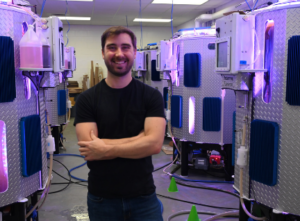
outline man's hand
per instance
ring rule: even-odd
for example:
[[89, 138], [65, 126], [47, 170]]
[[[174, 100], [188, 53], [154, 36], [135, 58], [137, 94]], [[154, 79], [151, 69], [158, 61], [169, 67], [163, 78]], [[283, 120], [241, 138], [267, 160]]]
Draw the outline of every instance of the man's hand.
[[115, 157], [109, 157], [109, 154], [108, 154], [111, 149], [111, 147], [110, 147], [103, 142], [102, 140], [95, 136], [95, 135], [92, 129], [91, 133], [91, 137], [92, 141], [79, 141], [78, 144], [80, 146], [79, 151], [80, 151], [80, 155], [84, 156], [86, 161], [101, 160], [105, 160], [112, 159]]

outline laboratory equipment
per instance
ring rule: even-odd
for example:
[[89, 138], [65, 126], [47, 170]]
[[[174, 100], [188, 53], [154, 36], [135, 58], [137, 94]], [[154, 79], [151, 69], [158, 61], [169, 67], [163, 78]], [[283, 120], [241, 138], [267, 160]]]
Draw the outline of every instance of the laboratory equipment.
[[144, 83], [160, 91], [163, 96], [164, 92], [164, 88], [168, 87], [167, 86], [167, 82], [160, 79], [160, 72], [156, 70], [156, 64], [157, 60], [156, 59], [156, 55], [157, 51], [154, 49], [150, 50], [145, 50], [145, 54], [146, 66], [147, 71], [145, 72], [143, 77], [144, 81]]
[[[225, 164], [221, 163], [221, 159], [218, 166], [225, 169], [230, 174], [234, 173], [231, 163], [231, 157], [226, 157], [231, 155], [232, 135], [232, 122], [233, 112], [235, 108], [235, 97], [233, 91], [221, 89], [221, 80], [218, 75], [211, 75], [215, 67], [215, 49], [211, 46], [215, 41], [215, 36], [184, 35], [180, 37], [172, 40], [172, 44], [167, 47], [168, 52], [161, 51], [161, 54], [170, 54], [169, 64], [175, 64], [175, 68], [170, 68], [168, 72], [165, 70], [161, 72], [161, 79], [167, 79], [172, 85], [168, 87], [168, 96], [171, 101], [170, 115], [168, 127], [170, 128], [169, 134], [174, 136], [178, 141], [181, 147], [181, 153], [180, 157], [181, 163], [181, 176], [188, 176], [188, 166], [189, 162], [194, 162], [195, 167], [201, 169], [201, 167], [198, 162], [205, 162], [198, 159], [208, 159], [202, 168], [214, 167], [209, 161], [209, 157], [206, 151], [216, 150], [222, 153]], [[226, 180], [231, 180], [230, 175], [227, 175]], [[194, 151], [202, 149], [201, 154]]]
[[75, 48], [73, 47], [65, 47], [65, 70], [69, 70], [74, 71], [76, 70], [76, 59]]
[[[270, 220], [287, 220], [291, 217], [300, 215], [299, 205], [300, 199], [297, 176], [299, 178], [299, 162], [298, 157], [300, 140], [298, 127], [300, 110], [299, 108], [300, 102], [298, 94], [299, 86], [299, 68], [298, 63], [299, 53], [298, 46], [300, 42], [299, 34], [300, 8], [300, 2], [289, 2], [276, 4], [251, 12], [246, 15], [231, 15], [216, 21], [216, 28], [220, 35], [215, 45], [221, 53], [216, 55], [216, 60], [218, 65], [215, 69], [217, 73], [221, 75], [223, 80], [222, 88], [229, 88], [236, 91], [236, 109], [234, 141], [235, 145], [235, 160], [238, 164], [235, 168], [234, 176], [240, 178], [234, 180], [234, 188], [240, 192], [246, 205], [250, 205], [250, 201], [256, 201], [259, 209], [263, 207], [265, 217]], [[251, 38], [245, 42], [253, 42], [253, 55], [250, 60], [242, 58], [242, 54], [234, 53], [241, 46], [239, 42], [244, 40], [246, 31], [238, 31], [234, 40], [234, 36], [223, 36], [234, 30], [224, 25], [231, 17], [239, 25], [236, 30], [240, 29], [249, 17], [254, 17], [253, 33], [247, 32]]]
[[42, 27], [41, 34], [42, 35], [48, 40], [50, 44], [51, 60], [51, 67], [55, 73], [60, 72], [62, 72], [65, 68], [65, 50], [63, 36], [63, 24], [61, 20], [58, 17], [54, 16], [50, 16], [50, 17], [42, 19], [40, 24], [38, 24]]
[[27, 31], [19, 43], [20, 47], [20, 67], [28, 69], [33, 68], [43, 68], [43, 58], [42, 43], [40, 39], [36, 33], [35, 33], [33, 25], [29, 25]]
[[[24, 54], [19, 57], [22, 48], [20, 44], [22, 37], [22, 23], [26, 21], [29, 25], [33, 23], [32, 17], [28, 13], [21, 9], [5, 6], [7, 7], [0, 7], [0, 17], [1, 23], [0, 36], [5, 36], [13, 39], [13, 51], [14, 57], [13, 61], [15, 70], [13, 75], [17, 98], [12, 102], [0, 103], [1, 114], [0, 121], [5, 122], [5, 134], [3, 131], [3, 124], [0, 128], [1, 144], [5, 143], [2, 135], [6, 134], [6, 154], [3, 154], [3, 145], [1, 147], [2, 158], [0, 162], [1, 166], [5, 165], [8, 169], [7, 178], [3, 179], [9, 181], [7, 191], [0, 191], [0, 208], [9, 205], [13, 208], [19, 208], [10, 216], [14, 216], [15, 220], [25, 220], [25, 206], [26, 198], [29, 197], [44, 186], [48, 178], [47, 160], [46, 153], [45, 118], [44, 111], [45, 106], [43, 100], [43, 90], [40, 90], [38, 97], [36, 91], [35, 87], [31, 87], [31, 97], [27, 99], [24, 95], [24, 85], [22, 73], [20, 69], [21, 58], [23, 64], [39, 64], [39, 68], [43, 66], [42, 57], [42, 43], [32, 44], [26, 44], [31, 42], [32, 38], [27, 38], [22, 46], [37, 46], [38, 50], [38, 62], [31, 60], [23, 62]], [[37, 114], [36, 103], [40, 103], [40, 128], [41, 152], [42, 164], [41, 173], [35, 173], [31, 176], [27, 177], [22, 177], [22, 164], [20, 120], [21, 118]], [[29, 27], [27, 33], [35, 35], [34, 40], [36, 40], [36, 33], [31, 32]], [[3, 156], [6, 156], [6, 160], [3, 161]], [[31, 48], [34, 52], [36, 48]], [[1, 181], [3, 181], [1, 176]]]
[[158, 46], [156, 57], [156, 70], [161, 72], [175, 70], [174, 58], [173, 49], [173, 45], [172, 41], [162, 40], [157, 43], [157, 47]]
[[42, 50], [43, 64], [43, 68], [51, 68], [51, 53], [50, 44], [46, 37], [42, 34], [41, 33], [41, 28], [37, 28], [39, 29], [39, 35], [40, 33], [39, 37], [41, 41], [42, 45]]

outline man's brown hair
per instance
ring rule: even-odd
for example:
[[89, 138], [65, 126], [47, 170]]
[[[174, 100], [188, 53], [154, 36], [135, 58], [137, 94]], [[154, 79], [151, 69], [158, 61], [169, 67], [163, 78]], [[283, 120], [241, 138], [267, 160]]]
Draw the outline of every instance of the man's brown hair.
[[106, 30], [102, 35], [101, 40], [102, 49], [103, 51], [105, 46], [106, 40], [107, 38], [111, 36], [116, 36], [121, 34], [124, 33], [128, 34], [131, 38], [134, 49], [136, 49], [136, 42], [137, 42], [135, 34], [130, 30], [129, 29], [122, 26], [115, 26]]

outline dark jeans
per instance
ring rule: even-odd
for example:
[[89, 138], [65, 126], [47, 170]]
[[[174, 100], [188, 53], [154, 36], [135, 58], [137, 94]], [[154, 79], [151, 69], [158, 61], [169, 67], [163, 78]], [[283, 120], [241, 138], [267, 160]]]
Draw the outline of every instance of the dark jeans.
[[137, 198], [130, 198], [108, 199], [97, 197], [89, 193], [88, 194], [88, 210], [90, 221], [163, 221], [162, 215], [161, 206], [158, 200], [155, 192], [149, 195], [136, 197]]

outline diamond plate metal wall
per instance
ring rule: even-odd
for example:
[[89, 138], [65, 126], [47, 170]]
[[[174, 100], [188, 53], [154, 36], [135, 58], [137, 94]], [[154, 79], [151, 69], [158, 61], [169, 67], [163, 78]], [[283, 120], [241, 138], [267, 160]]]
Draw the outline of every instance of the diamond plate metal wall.
[[59, 85], [59, 82], [58, 73], [46, 72], [45, 71], [44, 76], [41, 80], [41, 84], [40, 87], [47, 88], [51, 88], [55, 87]]
[[[276, 186], [272, 187], [267, 186], [258, 182], [253, 181], [251, 195], [259, 202], [277, 210], [300, 215], [300, 192], [298, 187], [300, 174], [299, 159], [300, 158], [299, 147], [300, 140], [299, 135], [299, 121], [300, 108], [295, 106], [290, 106], [285, 102], [286, 86], [287, 60], [288, 41], [291, 36], [300, 34], [300, 8], [293, 8], [273, 11], [259, 14], [256, 19], [257, 32], [259, 39], [264, 39], [264, 33], [266, 20], [270, 19], [274, 20], [274, 52], [273, 57], [272, 98], [271, 102], [267, 104], [262, 101], [262, 94], [261, 87], [255, 87], [258, 92], [254, 107], [254, 118], [277, 122], [280, 126], [279, 148], [278, 171], [278, 182]], [[257, 65], [261, 65], [263, 60], [261, 55]], [[262, 73], [256, 77], [262, 78]], [[263, 42], [260, 42], [261, 49], [263, 46]]]
[[[289, 105], [285, 102], [286, 86], [287, 60], [288, 40], [294, 35], [300, 35], [300, 8], [275, 10], [270, 12], [262, 12], [256, 16], [256, 30], [260, 45], [260, 49], [264, 49], [264, 33], [267, 20], [274, 20], [274, 50], [273, 55], [272, 98], [270, 103], [263, 102], [262, 97], [262, 89], [263, 73], [256, 74], [254, 81], [254, 89], [253, 93], [254, 101], [254, 119], [259, 119], [277, 122], [280, 126], [279, 145], [278, 172], [278, 184], [272, 187], [253, 181], [249, 185], [249, 171], [247, 166], [244, 179], [245, 184], [245, 188], [251, 187], [251, 198], [276, 210], [300, 215], [300, 192], [298, 187], [300, 174], [299, 159], [300, 159], [299, 146], [300, 141], [299, 132], [300, 118], [299, 120], [300, 108], [298, 107]], [[256, 63], [256, 68], [261, 68], [263, 65], [263, 52]], [[238, 179], [239, 172], [236, 167], [235, 176], [235, 187], [239, 186]], [[237, 116], [237, 124], [242, 125], [242, 119]], [[249, 148], [249, 134], [248, 132], [247, 145]], [[258, 46], [256, 43], [256, 51], [258, 51]]]
[[[46, 107], [49, 114], [49, 119], [52, 126], [59, 126], [66, 123], [67, 119], [67, 115], [58, 116], [58, 112], [57, 93], [58, 90], [66, 90], [67, 86], [65, 80], [64, 82], [64, 79], [62, 83], [59, 83], [59, 79], [57, 78], [55, 79], [58, 79], [58, 86], [54, 88], [49, 88], [45, 90], [45, 93]], [[68, 98], [68, 93], [67, 96]], [[66, 113], [68, 112], [67, 110]]]
[[[274, 43], [273, 64], [272, 87], [272, 98], [270, 103], [265, 103], [262, 99], [262, 87], [263, 73], [257, 74], [254, 81], [256, 82], [255, 90], [254, 113], [254, 119], [259, 119], [276, 122], [280, 125], [282, 124], [282, 105], [284, 97], [283, 90], [283, 84], [285, 72], [284, 73], [285, 61], [284, 55], [285, 53], [285, 40], [286, 18], [286, 10], [279, 10], [271, 12], [258, 14], [256, 18], [256, 29], [258, 36], [261, 50], [264, 50], [264, 34], [267, 20], [274, 20]], [[280, 181], [276, 186], [272, 187], [253, 181], [252, 186], [251, 197], [268, 206], [279, 209], [278, 204], [280, 199], [279, 195], [281, 186]], [[255, 67], [263, 67], [263, 58], [264, 54], [261, 54]], [[281, 148], [279, 148], [279, 160], [278, 171], [280, 171], [281, 162]], [[280, 127], [280, 136], [282, 133], [282, 127]], [[279, 140], [279, 146], [281, 146], [281, 137]], [[256, 45], [256, 51], [258, 50], [257, 43]], [[280, 172], [278, 178], [280, 179]]]
[[[205, 97], [221, 97], [221, 77], [214, 72], [215, 60], [215, 50], [208, 50], [208, 44], [214, 42], [215, 38], [207, 37], [195, 37], [193, 38], [183, 38], [174, 41], [174, 48], [180, 46], [179, 77], [179, 86], [173, 84], [173, 95], [179, 95], [183, 97], [183, 111], [182, 113], [183, 117], [182, 128], [172, 128], [174, 136], [177, 138], [190, 141], [202, 143], [212, 143], [219, 144], [221, 141], [221, 132], [213, 132], [203, 131], [203, 108], [202, 104]], [[187, 53], [201, 53], [201, 86], [198, 88], [185, 87], [183, 82], [184, 62], [184, 55]], [[226, 90], [224, 119], [224, 143], [229, 144], [232, 142], [232, 120], [233, 112], [235, 109], [235, 97], [234, 92], [230, 90]], [[195, 97], [195, 129], [194, 134], [189, 134], [189, 97]]]
[[[0, 119], [6, 123], [7, 129], [7, 149], [8, 167], [9, 185], [8, 190], [4, 193], [0, 193], [0, 207], [11, 204], [30, 195], [40, 188], [40, 174], [38, 173], [26, 178], [22, 176], [21, 169], [22, 165], [21, 164], [20, 136], [19, 123], [21, 117], [37, 114], [37, 103], [34, 86], [32, 88], [30, 100], [25, 100], [24, 92], [23, 77], [21, 71], [19, 70], [20, 64], [20, 59], [19, 42], [22, 37], [22, 22], [26, 21], [30, 24], [32, 21], [30, 16], [18, 10], [0, 9], [0, 36], [8, 36], [12, 38], [14, 42], [14, 48], [16, 73], [16, 99], [12, 102], [0, 104]], [[43, 174], [47, 169], [47, 161], [45, 156], [43, 156]]]

